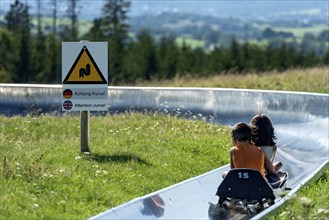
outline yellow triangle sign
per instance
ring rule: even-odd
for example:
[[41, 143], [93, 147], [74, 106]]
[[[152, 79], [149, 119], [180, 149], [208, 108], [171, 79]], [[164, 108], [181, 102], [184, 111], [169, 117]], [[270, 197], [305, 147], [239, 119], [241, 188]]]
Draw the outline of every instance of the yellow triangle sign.
[[102, 73], [98, 67], [96, 63], [92, 57], [86, 46], [84, 46], [80, 52], [78, 56], [67, 75], [64, 80], [62, 84], [107, 84], [107, 82]]

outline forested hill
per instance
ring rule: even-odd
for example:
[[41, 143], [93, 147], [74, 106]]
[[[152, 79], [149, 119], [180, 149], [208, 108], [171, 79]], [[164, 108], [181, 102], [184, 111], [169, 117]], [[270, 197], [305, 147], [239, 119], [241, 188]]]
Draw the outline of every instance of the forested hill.
[[[206, 76], [232, 72], [238, 74], [243, 74], [247, 72], [261, 72], [269, 70], [276, 70], [283, 71], [290, 68], [328, 65], [329, 60], [328, 41], [329, 32], [327, 24], [320, 19], [315, 19], [324, 13], [322, 9], [314, 7], [321, 1], [317, 1], [312, 8], [294, 14], [308, 14], [313, 19], [292, 20], [285, 26], [282, 20], [252, 20], [223, 17], [216, 17], [213, 12], [208, 15], [193, 13], [180, 13], [179, 7], [184, 7], [175, 0], [177, 8], [165, 7], [158, 13], [151, 13], [131, 16], [137, 1], [122, 0], [90, 1], [84, 0], [18, 1], [5, 1], [10, 4], [5, 11], [5, 2], [1, 1], [1, 7], [2, 11], [0, 25], [0, 82], [27, 83], [61, 83], [61, 42], [86, 40], [93, 41], [104, 41], [109, 42], [108, 64], [110, 84], [117, 85], [121, 83], [133, 83], [137, 81], [156, 79], [171, 79], [177, 76], [191, 75], [196, 76]], [[151, 1], [140, 1], [148, 4], [143, 5], [142, 10], [156, 12], [152, 8]], [[87, 12], [92, 12], [94, 17], [91, 21], [82, 20]], [[101, 2], [105, 4], [97, 10], [93, 7]], [[257, 1], [241, 1], [241, 4], [252, 3]], [[62, 7], [64, 2], [69, 3], [68, 7]], [[194, 6], [202, 1], [192, 1]], [[88, 6], [80, 7], [81, 2]], [[156, 1], [162, 4], [166, 1]], [[214, 3], [225, 1], [210, 1]], [[167, 1], [171, 4], [175, 1]], [[201, 11], [210, 5], [206, 5]]]

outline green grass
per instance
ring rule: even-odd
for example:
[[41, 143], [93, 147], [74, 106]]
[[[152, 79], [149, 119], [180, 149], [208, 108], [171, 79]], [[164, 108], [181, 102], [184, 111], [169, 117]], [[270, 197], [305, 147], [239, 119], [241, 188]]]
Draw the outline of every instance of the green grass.
[[329, 201], [328, 197], [329, 193], [329, 170], [327, 170], [325, 174], [315, 183], [305, 185], [295, 196], [287, 201], [278, 209], [269, 214], [265, 219], [274, 220], [279, 220], [302, 219], [328, 219], [329, 213]]
[[188, 46], [193, 49], [200, 48], [204, 48], [204, 42], [203, 40], [199, 40], [189, 37], [178, 37], [175, 42], [176, 42], [178, 46], [183, 46], [183, 44], [184, 44]]
[[[92, 26], [93, 25], [91, 21], [83, 20], [80, 19], [78, 22], [79, 35], [82, 36], [84, 36], [89, 31]], [[53, 24], [53, 18], [51, 17], [43, 17], [41, 23], [43, 29], [46, 27], [50, 28], [50, 30], [52, 30]], [[56, 22], [57, 24], [57, 26], [62, 25], [70, 27], [71, 25], [71, 20], [68, 18], [57, 18]], [[38, 23], [37, 19], [35, 18], [36, 19], [31, 19], [31, 22], [34, 26], [37, 27]], [[36, 28], [31, 33], [35, 33], [37, 32]]]
[[172, 80], [161, 80], [163, 81], [156, 80], [149, 82], [143, 82], [137, 85], [142, 86], [176, 87], [197, 87], [230, 88], [260, 89], [269, 90], [299, 91], [304, 92], [329, 93], [329, 66], [323, 66], [325, 67], [320, 67], [304, 69], [294, 69], [283, 72], [275, 72], [277, 71], [266, 72], [259, 74], [254, 73], [238, 74], [228, 74], [220, 73], [214, 76], [200, 78], [184, 77], [177, 77]]
[[311, 27], [307, 27], [289, 28], [284, 27], [280, 28], [278, 27], [272, 28], [276, 31], [290, 32], [294, 34], [297, 38], [303, 38], [303, 36], [307, 33], [312, 33], [316, 35], [318, 35], [320, 32], [328, 29], [328, 26], [324, 25], [320, 25]]
[[321, 31], [329, 29], [327, 28], [329, 27], [324, 24], [321, 24], [310, 27], [277, 27], [271, 26], [264, 24], [266, 25], [254, 25], [257, 27], [261, 29], [261, 30], [265, 30], [266, 28], [270, 28], [277, 32], [281, 31], [286, 32], [290, 32], [294, 34], [296, 38], [301, 38], [307, 33], [312, 33], [316, 35], [320, 33]]
[[211, 124], [201, 121], [184, 120], [171, 116], [160, 115], [156, 113], [150, 114], [129, 114], [125, 114], [102, 117], [91, 117], [91, 155], [80, 154], [79, 139], [79, 117], [16, 117], [7, 118], [0, 116], [0, 156], [1, 162], [0, 171], [1, 175], [0, 184], [0, 219], [85, 219], [135, 198], [155, 191], [214, 169], [228, 163], [228, 155], [230, 138], [228, 129], [222, 126]]

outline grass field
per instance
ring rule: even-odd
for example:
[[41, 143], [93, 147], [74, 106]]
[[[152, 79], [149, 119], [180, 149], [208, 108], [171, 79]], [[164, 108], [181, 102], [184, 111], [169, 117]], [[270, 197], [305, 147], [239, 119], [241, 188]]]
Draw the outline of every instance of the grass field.
[[[0, 117], [0, 174], [0, 219], [85, 219], [135, 198], [155, 191], [222, 166], [229, 162], [228, 152], [231, 145], [229, 128], [200, 121], [185, 120], [156, 113], [133, 113], [91, 117], [91, 154], [81, 154], [79, 147], [79, 117], [74, 116], [54, 117], [45, 116], [33, 117]], [[143, 84], [147, 86], [182, 86], [246, 88], [287, 90], [329, 93], [329, 68], [325, 67], [302, 70], [293, 70], [282, 73], [248, 74], [242, 76], [232, 75], [217, 76], [213, 78], [195, 79], [189, 78]], [[326, 219], [329, 214], [329, 180], [329, 170], [316, 182], [303, 187], [296, 196], [288, 201], [267, 219]]]
[[304, 92], [329, 93], [329, 69], [328, 65], [323, 67], [319, 67], [306, 69], [294, 69], [283, 72], [279, 72], [273, 71], [260, 74], [253, 73], [241, 74], [219, 74], [215, 76], [201, 78], [183, 77], [176, 77], [175, 79], [166, 81], [165, 80], [161, 81], [156, 80], [149, 82], [144, 82], [137, 84], [140, 86], [149, 86], [172, 87], [198, 87], [231, 88], [259, 89], [272, 90], [297, 91]]
[[257, 25], [255, 26], [263, 30], [265, 30], [266, 28], [270, 28], [277, 32], [281, 32], [280, 31], [284, 32], [288, 32], [293, 33], [296, 38], [301, 39], [307, 33], [311, 33], [315, 35], [318, 35], [321, 31], [326, 30], [328, 30], [328, 26], [327, 26], [324, 24], [319, 24], [321, 25], [317, 25], [310, 27], [277, 27], [266, 25]]
[[201, 174], [228, 163], [228, 153], [230, 146], [230, 136], [226, 127], [211, 124], [201, 121], [185, 120], [153, 113], [148, 115], [142, 114], [125, 114], [108, 117], [91, 117], [91, 154], [80, 154], [79, 141], [79, 117], [16, 117], [8, 118], [0, 116], [0, 154], [1, 162], [0, 171], [1, 175], [0, 184], [0, 219], [85, 219], [113, 207], [133, 199]]
[[204, 41], [191, 38], [187, 37], [179, 37], [177, 38], [176, 38], [175, 42], [176, 42], [178, 46], [182, 47], [184, 44], [189, 46], [189, 47], [193, 49], [198, 48], [204, 48]]

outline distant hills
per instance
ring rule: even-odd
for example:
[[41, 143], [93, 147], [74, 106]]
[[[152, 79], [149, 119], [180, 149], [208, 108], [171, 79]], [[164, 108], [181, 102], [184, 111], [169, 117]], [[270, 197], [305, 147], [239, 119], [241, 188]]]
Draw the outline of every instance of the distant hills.
[[[129, 15], [132, 17], [144, 15], [158, 15], [164, 13], [180, 13], [197, 14], [203, 16], [209, 16], [225, 18], [236, 18], [244, 21], [249, 20], [261, 20], [265, 21], [294, 19], [295, 20], [317, 20], [328, 21], [329, 13], [329, 5], [328, 0], [300, 0], [296, 1], [284, 0], [225, 0], [132, 0]], [[79, 19], [84, 20], [90, 20], [101, 16], [101, 10], [106, 0], [77, 0], [79, 15]], [[63, 17], [70, 1], [57, 0], [58, 15]], [[9, 5], [15, 2], [15, 0], [0, 1], [0, 12], [2, 16], [9, 8]], [[42, 1], [43, 12], [50, 15], [52, 10], [51, 1]], [[36, 10], [36, 0], [21, 1], [26, 2], [31, 6], [32, 15]]]
[[[329, 0], [300, 0], [296, 1], [284, 0], [198, 0], [132, 0], [130, 10], [128, 14], [129, 20], [130, 32], [135, 36], [142, 29], [146, 29], [155, 37], [163, 36], [165, 34], [172, 34], [178, 37], [190, 38], [193, 41], [188, 44], [197, 44], [209, 48], [213, 45], [229, 45], [233, 37], [243, 40], [248, 40], [262, 44], [272, 41], [279, 40], [283, 40], [294, 43], [300, 43], [306, 40], [309, 42], [309, 48], [319, 48], [326, 51], [329, 43], [327, 42], [329, 30]], [[77, 9], [80, 23], [80, 34], [82, 35], [89, 31], [93, 19], [101, 17], [102, 8], [107, 0], [77, 0], [78, 5]], [[41, 1], [42, 5], [42, 12], [44, 17], [48, 17], [48, 22], [44, 21], [45, 30], [51, 30], [52, 1]], [[69, 0], [57, 0], [57, 9], [58, 17], [67, 17], [66, 11], [69, 6]], [[0, 1], [0, 18], [1, 20], [8, 9], [10, 4], [14, 3], [14, 0]], [[36, 15], [36, 0], [27, 0], [32, 15]], [[70, 22], [65, 23], [58, 23], [60, 29]], [[306, 39], [304, 34], [308, 34]], [[37, 28], [34, 24], [33, 29]]]
[[169, 1], [171, 0], [149, 1], [136, 0], [132, 2], [132, 15], [151, 14], [160, 14], [165, 12], [188, 13], [192, 13], [205, 16], [224, 17], [228, 18], [229, 17], [245, 20], [262, 20], [285, 19], [289, 19], [293, 18], [298, 19], [315, 19], [317, 18], [328, 19], [328, 0], [320, 0], [307, 1], [303, 0], [295, 1], [289, 1], [277, 0], [273, 1], [261, 0], [256, 1], [254, 0], [234, 0], [228, 1], [218, 0], [206, 1], [201, 0]]

